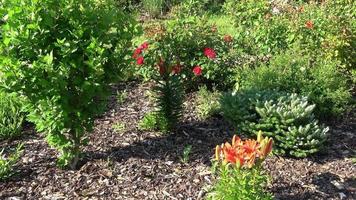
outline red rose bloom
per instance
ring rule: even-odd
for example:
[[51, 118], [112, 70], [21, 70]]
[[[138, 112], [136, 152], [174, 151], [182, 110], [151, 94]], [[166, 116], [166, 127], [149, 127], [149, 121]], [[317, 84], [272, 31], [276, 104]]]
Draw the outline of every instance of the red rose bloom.
[[232, 42], [232, 36], [230, 35], [225, 35], [224, 37], [224, 41], [228, 43], [231, 42]]
[[204, 55], [208, 57], [210, 59], [215, 59], [216, 57], [216, 52], [211, 48], [205, 48], [204, 51]]
[[137, 59], [142, 52], [142, 49], [138, 48], [136, 49], [135, 50], [132, 57], [135, 59]]
[[145, 57], [141, 56], [137, 58], [136, 63], [139, 65], [143, 65], [144, 63], [144, 58]]
[[139, 48], [141, 48], [143, 50], [147, 49], [149, 45], [148, 42], [143, 42], [145, 43], [141, 44]]
[[177, 64], [178, 65], [175, 65], [172, 69], [173, 74], [179, 74], [181, 71], [181, 67], [182, 69], [181, 65]]
[[200, 66], [196, 66], [193, 68], [193, 72], [196, 76], [200, 76], [202, 73], [202, 68]]
[[313, 23], [311, 20], [309, 20], [305, 23], [305, 27], [309, 29], [313, 29], [314, 24]]

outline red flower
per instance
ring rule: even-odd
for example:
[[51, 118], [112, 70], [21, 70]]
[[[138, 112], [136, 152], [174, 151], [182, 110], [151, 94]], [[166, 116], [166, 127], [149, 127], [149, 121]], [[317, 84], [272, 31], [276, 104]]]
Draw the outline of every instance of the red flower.
[[225, 35], [224, 37], [224, 41], [228, 43], [231, 42], [232, 42], [232, 36], [230, 35]]
[[145, 43], [141, 44], [139, 48], [143, 50], [147, 49], [149, 45], [148, 42], [143, 42]]
[[216, 52], [211, 48], [205, 48], [204, 51], [204, 55], [211, 59], [215, 59], [216, 57]]
[[200, 66], [196, 66], [193, 68], [193, 72], [196, 76], [200, 76], [202, 73], [202, 68]]
[[134, 52], [132, 57], [135, 59], [137, 59], [142, 52], [142, 49], [138, 48], [136, 48]]
[[139, 56], [136, 61], [137, 64], [139, 65], [143, 65], [144, 63], [144, 57], [143, 56]]
[[309, 20], [305, 23], [305, 27], [309, 29], [313, 29], [314, 24], [313, 23], [311, 20]]
[[173, 74], [179, 74], [181, 71], [181, 67], [182, 69], [181, 65], [177, 64], [178, 65], [175, 65], [172, 69]]

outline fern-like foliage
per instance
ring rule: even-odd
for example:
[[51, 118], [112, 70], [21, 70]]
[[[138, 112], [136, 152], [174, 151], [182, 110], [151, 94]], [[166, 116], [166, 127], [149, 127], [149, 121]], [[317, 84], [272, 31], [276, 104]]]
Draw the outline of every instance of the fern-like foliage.
[[157, 117], [158, 128], [163, 131], [169, 131], [175, 128], [177, 123], [182, 115], [184, 90], [179, 76], [166, 74], [161, 80], [157, 81], [156, 80], [157, 84], [154, 88], [156, 95]]

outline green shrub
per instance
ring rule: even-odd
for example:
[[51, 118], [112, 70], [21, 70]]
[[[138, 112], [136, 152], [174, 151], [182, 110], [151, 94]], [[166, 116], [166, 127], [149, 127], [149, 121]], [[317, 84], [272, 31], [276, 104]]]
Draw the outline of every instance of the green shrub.
[[16, 152], [14, 152], [6, 158], [5, 159], [4, 150], [3, 148], [1, 152], [0, 150], [0, 181], [2, 181], [9, 177], [13, 174], [13, 167], [18, 161], [23, 151], [23, 144], [19, 144], [21, 145], [18, 145], [15, 151]]
[[322, 3], [315, 1], [311, 1], [306, 3], [300, 2], [290, 2], [286, 4], [278, 2], [271, 2], [267, 0], [251, 0], [247, 1], [233, 0], [226, 0], [224, 7], [226, 13], [234, 18], [234, 24], [237, 30], [236, 38], [240, 41], [240, 48], [251, 55], [266, 57], [277, 54], [292, 47], [296, 44], [315, 56], [330, 59], [337, 59], [343, 64], [339, 66], [344, 70], [351, 70], [356, 61], [356, 55], [354, 50], [356, 46], [355, 40], [356, 34], [356, 25], [353, 19], [354, 13], [356, 6], [351, 0], [327, 1]]
[[109, 84], [118, 79], [128, 64], [127, 54], [132, 37], [136, 30], [134, 20], [116, 8], [113, 0], [80, 0], [76, 1], [68, 0], [45, 0], [41, 1], [21, 0], [5, 0], [0, 6], [6, 16], [6, 21], [1, 27], [3, 38], [0, 47], [2, 57], [1, 61], [0, 78], [1, 83], [8, 91], [16, 91], [27, 98], [29, 111], [29, 120], [35, 123], [38, 131], [46, 133], [46, 138], [49, 144], [58, 149], [61, 155], [57, 163], [61, 166], [69, 166], [74, 169], [80, 157], [80, 146], [87, 143], [86, 134], [92, 130], [94, 118], [102, 109], [110, 89]]
[[[184, 81], [185, 86], [195, 87], [202, 82], [207, 84], [225, 88], [234, 84], [235, 64], [234, 60], [237, 56], [234, 50], [232, 42], [225, 42], [224, 37], [219, 35], [211, 26], [206, 25], [206, 19], [190, 18], [174, 20], [167, 21], [160, 32], [150, 37], [154, 39], [147, 41], [151, 46], [140, 55], [144, 61], [138, 68], [137, 75], [150, 79], [159, 74], [158, 68], [158, 64], [162, 59], [170, 72], [175, 67], [179, 67], [179, 71]], [[203, 70], [199, 78], [194, 78], [192, 71], [196, 66], [200, 66]], [[208, 57], [205, 50], [210, 51], [214, 56]], [[138, 47], [135, 51], [138, 51]]]
[[219, 114], [220, 109], [220, 105], [219, 101], [220, 97], [220, 93], [216, 90], [215, 90], [211, 92], [208, 90], [206, 86], [201, 86], [203, 87], [200, 87], [196, 98], [198, 118], [202, 119], [206, 119], [214, 115]]
[[18, 97], [13, 94], [9, 94], [2, 92], [0, 92], [0, 140], [7, 139], [13, 139], [21, 135], [22, 131], [22, 126], [24, 119], [24, 113], [22, 112], [22, 108], [23, 104]]
[[251, 123], [250, 127], [256, 131], [262, 130], [264, 134], [273, 138], [275, 142], [275, 148], [277, 153], [291, 155], [297, 157], [306, 157], [311, 154], [318, 152], [322, 147], [326, 139], [326, 134], [329, 129], [319, 125], [313, 114], [315, 105], [310, 105], [306, 97], [299, 97], [295, 94], [291, 94], [290, 96], [282, 96], [276, 100], [272, 100], [263, 102], [259, 102], [256, 106], [256, 111], [258, 114], [258, 120], [256, 124]]
[[338, 71], [340, 64], [337, 60], [330, 60], [323, 58], [319, 58], [315, 59], [306, 52], [298, 50], [290, 50], [272, 58], [268, 65], [263, 65], [254, 69], [245, 69], [238, 75], [239, 83], [241, 88], [259, 90], [270, 90], [274, 89], [285, 92], [302, 94], [304, 96], [308, 96], [310, 101], [316, 105], [316, 109], [315, 111], [318, 117], [323, 118], [329, 118], [341, 115], [346, 110], [351, 99], [350, 88], [351, 88], [348, 83], [348, 79], [345, 75]]
[[326, 134], [329, 129], [319, 125], [313, 114], [315, 105], [310, 105], [306, 97], [300, 97], [296, 94], [281, 93], [274, 91], [267, 91], [259, 92], [255, 90], [249, 91], [241, 91], [234, 94], [226, 94], [222, 97], [221, 106], [223, 112], [223, 116], [227, 119], [240, 131], [254, 135], [260, 130], [268, 136], [272, 137], [275, 143], [275, 152], [282, 154], [286, 154], [297, 157], [305, 157], [320, 150], [326, 139]]

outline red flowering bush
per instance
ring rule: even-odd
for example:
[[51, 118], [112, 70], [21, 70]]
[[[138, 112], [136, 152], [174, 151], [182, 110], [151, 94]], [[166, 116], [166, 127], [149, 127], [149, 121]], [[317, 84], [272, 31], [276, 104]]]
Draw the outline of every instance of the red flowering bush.
[[238, 137], [234, 136], [231, 144], [227, 142], [216, 147], [215, 156], [215, 167], [217, 167], [218, 177], [217, 181], [212, 190], [208, 195], [209, 199], [262, 199], [271, 200], [274, 198], [270, 194], [265, 192], [265, 187], [267, 183], [267, 176], [262, 171], [261, 164], [271, 151], [273, 142], [271, 138], [262, 138], [262, 132], [259, 132], [257, 140], [253, 140], [249, 139], [244, 141]]
[[[179, 75], [184, 81], [185, 86], [190, 87], [195, 87], [200, 83], [211, 83], [217, 85], [232, 85], [228, 80], [232, 80], [234, 76], [234, 72], [232, 62], [225, 62], [230, 59], [226, 57], [234, 47], [231, 45], [232, 37], [229, 42], [225, 42], [223, 37], [219, 35], [217, 31], [212, 31], [210, 26], [205, 25], [206, 23], [197, 20], [193, 21], [178, 20], [168, 22], [165, 26], [164, 31], [154, 36], [149, 36], [153, 39], [149, 41], [150, 47], [147, 48], [148, 44], [146, 41], [146, 46], [142, 44], [137, 47], [133, 53], [133, 58], [136, 59], [136, 64], [141, 66], [137, 67], [138, 75], [143, 76], [147, 81], [156, 76], [165, 73], [172, 75]], [[160, 65], [161, 61], [164, 61], [164, 65]], [[143, 55], [143, 58], [138, 57]]]

